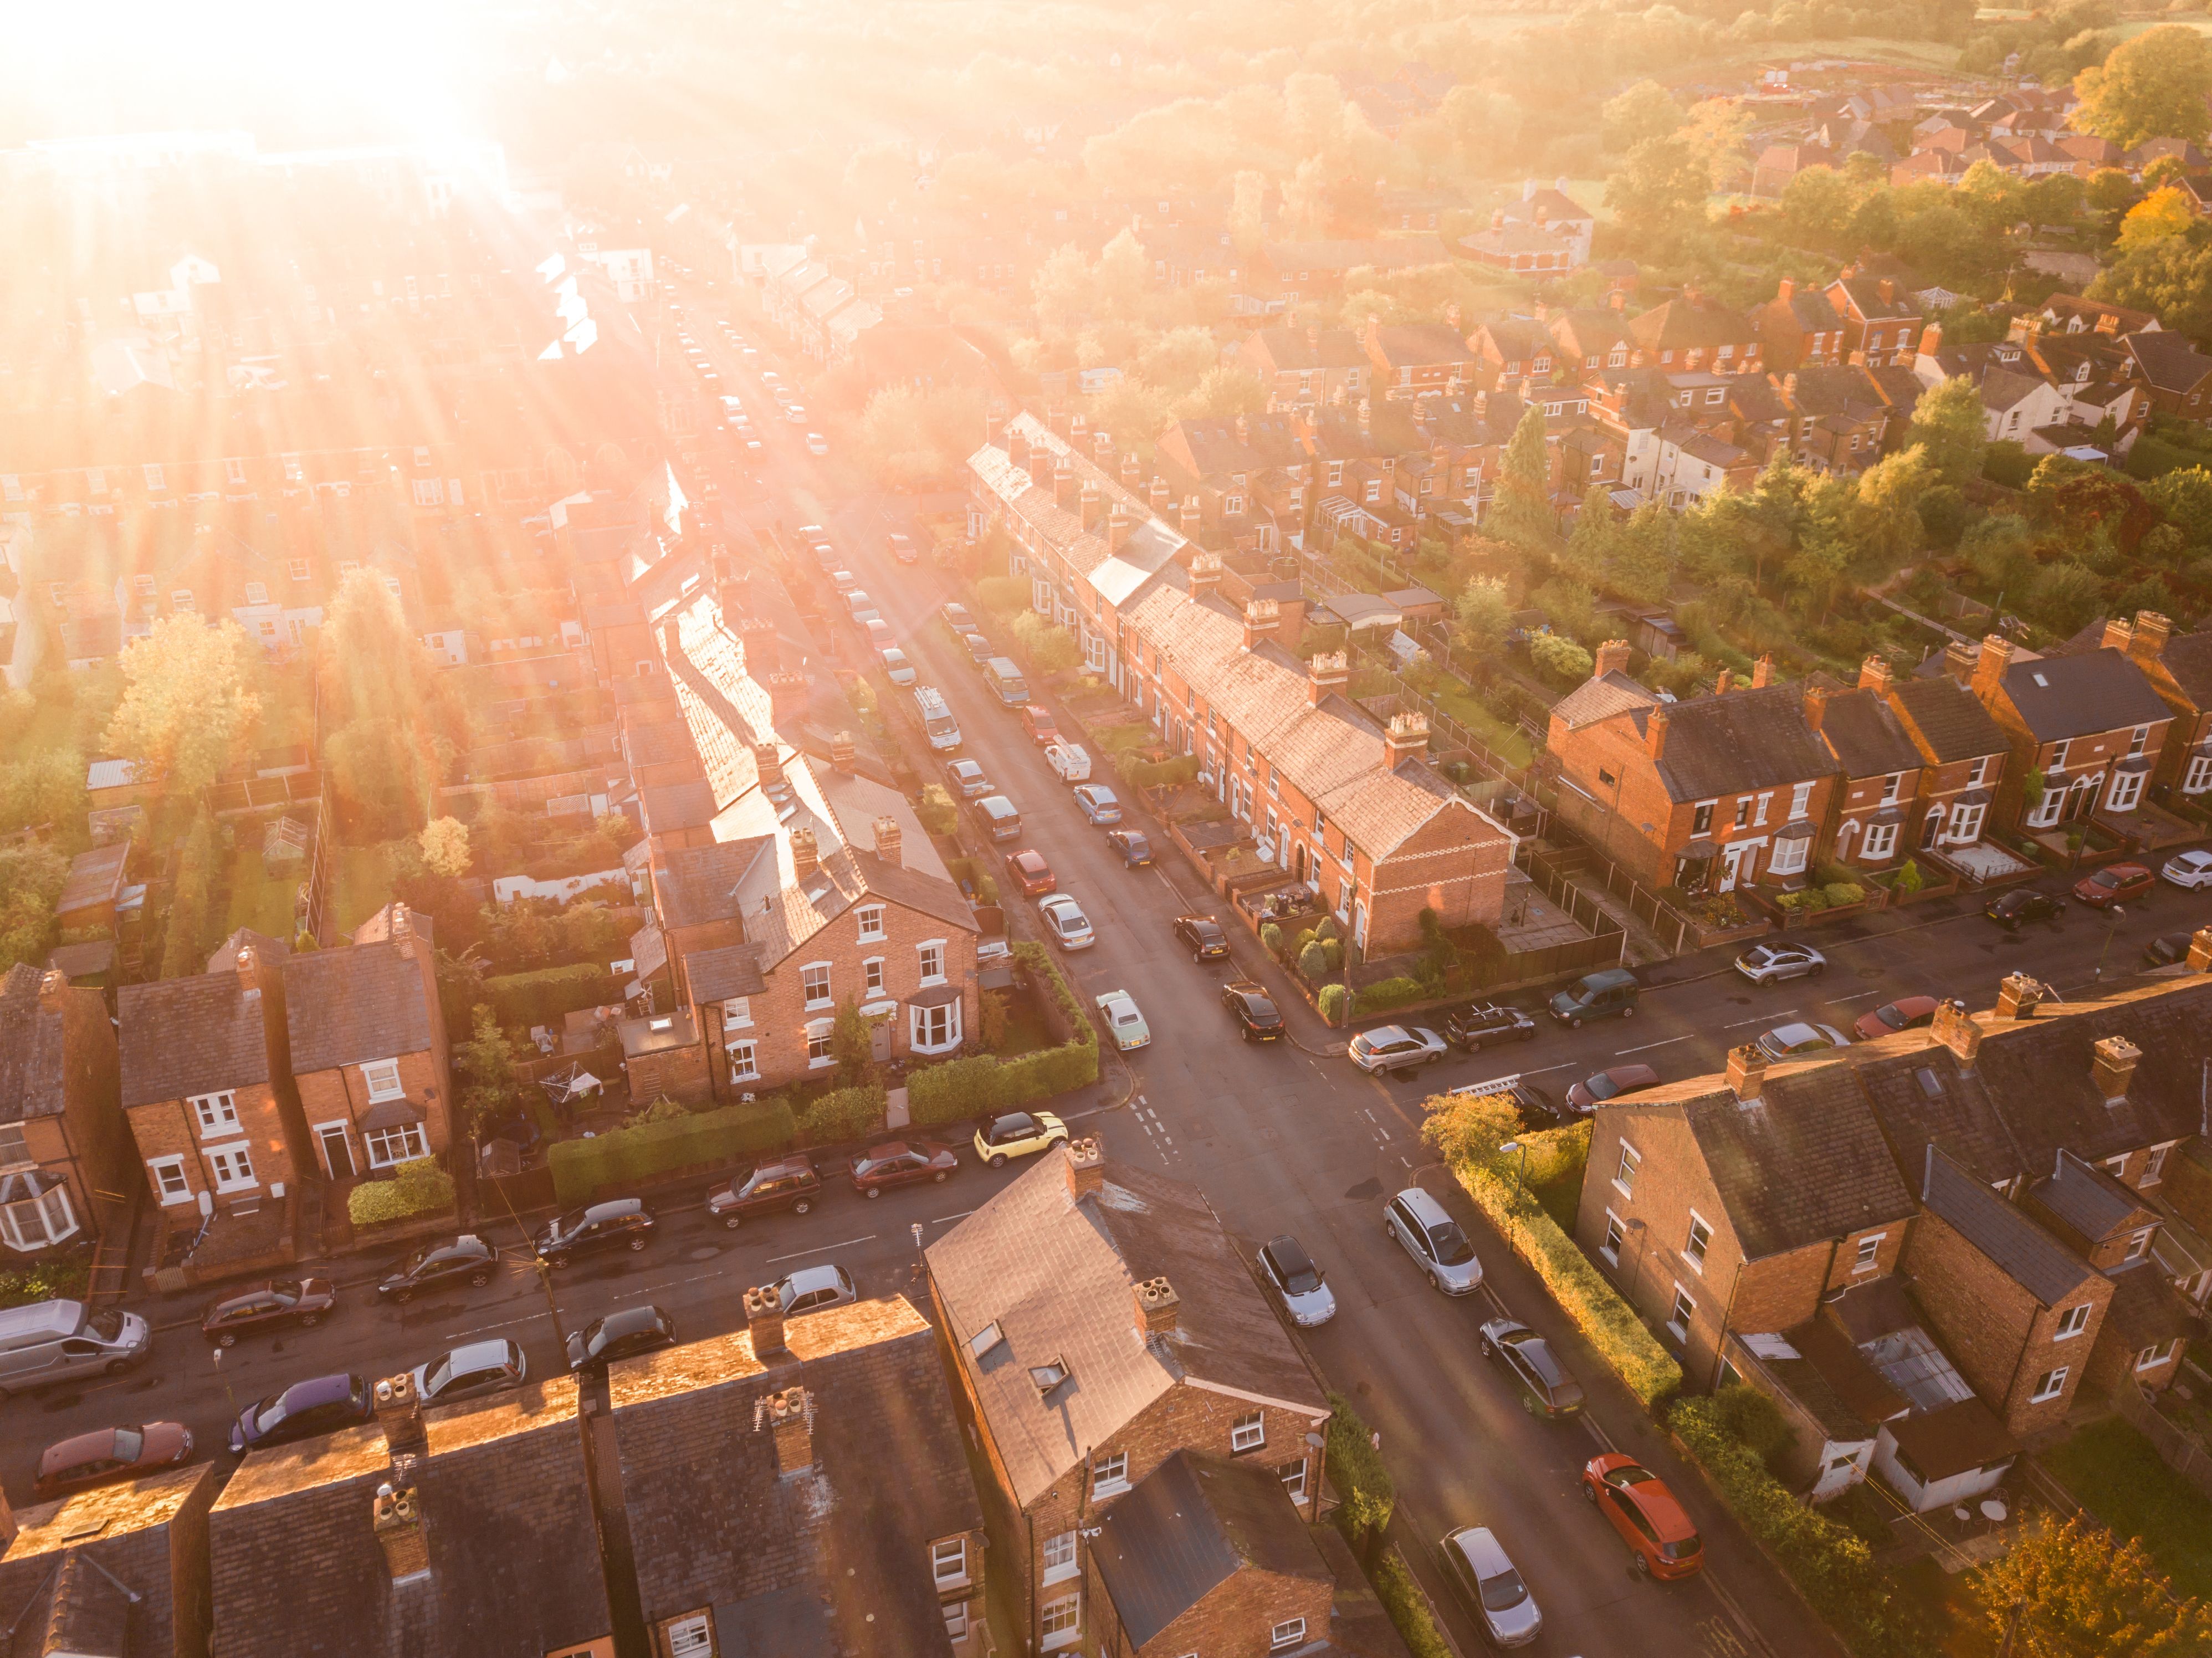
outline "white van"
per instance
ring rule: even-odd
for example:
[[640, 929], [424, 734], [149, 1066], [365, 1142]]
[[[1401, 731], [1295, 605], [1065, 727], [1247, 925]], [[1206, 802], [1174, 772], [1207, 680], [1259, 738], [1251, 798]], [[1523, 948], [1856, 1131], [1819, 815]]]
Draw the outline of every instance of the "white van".
[[112, 1309], [92, 1312], [76, 1300], [53, 1300], [0, 1311], [0, 1399], [62, 1382], [94, 1375], [118, 1373], [145, 1357], [150, 1350], [150, 1328], [142, 1317]]
[[1047, 745], [1043, 754], [1048, 765], [1063, 781], [1072, 786], [1087, 781], [1091, 774], [1091, 762], [1085, 749], [1079, 744], [1056, 742]]
[[913, 693], [916, 710], [922, 721], [928, 743], [932, 749], [941, 752], [956, 750], [961, 746], [962, 739], [960, 730], [941, 692], [933, 686], [918, 685]]

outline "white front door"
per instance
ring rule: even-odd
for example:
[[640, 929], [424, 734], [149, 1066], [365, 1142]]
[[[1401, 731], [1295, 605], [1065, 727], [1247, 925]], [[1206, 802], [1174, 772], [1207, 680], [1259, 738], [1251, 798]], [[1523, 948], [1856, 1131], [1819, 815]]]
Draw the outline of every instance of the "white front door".
[[1723, 869], [1718, 891], [1731, 892], [1739, 883], [1748, 883], [1756, 869], [1756, 847], [1749, 843], [1735, 843], [1724, 847], [1723, 853]]

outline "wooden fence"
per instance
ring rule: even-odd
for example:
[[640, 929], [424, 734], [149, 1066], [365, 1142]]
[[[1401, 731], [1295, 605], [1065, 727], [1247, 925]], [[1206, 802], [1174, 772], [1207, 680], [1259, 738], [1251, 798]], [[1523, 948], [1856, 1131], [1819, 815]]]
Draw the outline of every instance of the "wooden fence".
[[1572, 876], [1595, 877], [1608, 894], [1625, 900], [1633, 917], [1649, 927], [1671, 956], [1694, 946], [1693, 924], [1652, 890], [1646, 888], [1617, 864], [1584, 846], [1546, 851], [1524, 842], [1523, 866], [1545, 890], [1557, 898], [1559, 890], [1571, 891], [1594, 910], [1599, 908], [1593, 898], [1570, 880]]
[[2117, 1414], [2148, 1437], [2165, 1462], [2207, 1497], [2212, 1497], [2212, 1455], [2202, 1442], [2163, 1416], [2143, 1392], [2131, 1383], [2125, 1382], [2113, 1389], [2111, 1398]]

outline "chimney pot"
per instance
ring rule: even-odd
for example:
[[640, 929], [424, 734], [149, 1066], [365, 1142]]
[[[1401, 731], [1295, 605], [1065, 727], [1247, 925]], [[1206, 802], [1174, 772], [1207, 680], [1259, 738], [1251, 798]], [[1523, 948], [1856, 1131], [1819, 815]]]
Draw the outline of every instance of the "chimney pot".
[[1384, 761], [1386, 769], [1395, 770], [1403, 761], [1425, 757], [1429, 742], [1429, 726], [1425, 716], [1418, 713], [1407, 712], [1393, 715], [1386, 730]]
[[241, 946], [236, 954], [235, 969], [243, 993], [249, 998], [258, 997], [261, 992], [258, 950], [249, 944]]
[[1158, 1276], [1139, 1282], [1134, 1287], [1137, 1315], [1139, 1326], [1147, 1335], [1165, 1334], [1177, 1328], [1179, 1322], [1179, 1297], [1165, 1277]]
[[764, 786], [781, 785], [784, 780], [779, 745], [773, 741], [752, 745], [752, 753], [760, 781]]
[[1934, 1042], [1952, 1050], [1963, 1073], [1973, 1074], [1984, 1033], [1963, 1001], [1952, 998], [1939, 1003], [1929, 1031]]
[[789, 841], [793, 862], [794, 884], [803, 884], [812, 877], [819, 869], [819, 855], [817, 836], [811, 829], [802, 826], [790, 830]]
[[1762, 1096], [1763, 1079], [1768, 1063], [1767, 1055], [1753, 1042], [1731, 1049], [1728, 1054], [1726, 1077], [1730, 1090], [1740, 1104], [1755, 1104]]
[[391, 1581], [396, 1583], [429, 1575], [430, 1564], [416, 1491], [410, 1487], [395, 1489], [388, 1484], [380, 1487], [373, 1501], [374, 1533], [385, 1556]]
[[404, 1371], [379, 1382], [372, 1391], [373, 1416], [384, 1432], [389, 1447], [398, 1453], [419, 1452], [426, 1444], [419, 1398], [410, 1373]]
[[1309, 705], [1318, 706], [1331, 692], [1340, 691], [1348, 683], [1349, 675], [1348, 656], [1346, 653], [1320, 653], [1309, 660]]
[[1878, 695], [1887, 697], [1893, 686], [1893, 670], [1886, 657], [1875, 653], [1863, 659], [1858, 681], [1859, 689], [1873, 691]]
[[2199, 973], [2212, 972], [2212, 926], [2197, 930], [2192, 936], [2186, 964], [2191, 971]]
[[2171, 635], [2172, 624], [2168, 617], [2156, 611], [2147, 610], [2137, 611], [2127, 653], [2140, 665], [2160, 660]]
[[1206, 598], [1215, 592], [1219, 584], [1223, 570], [1222, 562], [1217, 555], [1200, 553], [1193, 560], [1189, 571], [1189, 586], [1193, 599]]
[[831, 759], [833, 769], [842, 774], [850, 774], [855, 770], [856, 756], [856, 738], [851, 731], [840, 731], [833, 735], [831, 741]]
[[1267, 598], [1255, 598], [1247, 602], [1244, 609], [1243, 647], [1249, 653], [1262, 641], [1274, 637], [1279, 621], [1279, 605], [1276, 600]]
[[1102, 1145], [1095, 1137], [1069, 1141], [1066, 1147], [1066, 1172], [1071, 1200], [1100, 1193], [1105, 1185]]
[[1109, 551], [1118, 553], [1126, 544], [1131, 532], [1133, 522], [1128, 513], [1117, 505], [1109, 515], [1107, 524], [1107, 537]]
[[805, 1388], [797, 1385], [768, 1394], [762, 1400], [757, 1414], [763, 1417], [772, 1436], [780, 1475], [787, 1479], [811, 1471], [815, 1461], [811, 1442], [812, 1399]]
[[749, 1288], [744, 1291], [742, 1303], [755, 1357], [765, 1360], [769, 1356], [787, 1351], [782, 1304], [777, 1289], [773, 1284]]
[[1725, 695], [1733, 688], [1734, 681], [1733, 671], [1724, 665], [1717, 675], [1714, 695], [1717, 696]]
[[799, 672], [785, 670], [769, 673], [766, 683], [769, 695], [772, 716], [780, 722], [798, 713], [805, 704], [807, 690], [806, 677]]
[[902, 863], [902, 829], [897, 819], [887, 815], [874, 819], [873, 830], [875, 850], [878, 857], [886, 863], [896, 866]]
[[2024, 1020], [2034, 1017], [2040, 1003], [2046, 996], [2045, 987], [2033, 977], [2016, 972], [2008, 975], [2002, 981], [1996, 1009], [1997, 1016], [2002, 1018]]
[[42, 1011], [50, 1013], [60, 1013], [64, 1005], [64, 994], [69, 987], [65, 974], [57, 969], [48, 969], [41, 975], [39, 991], [39, 1004]]
[[2124, 1036], [2111, 1036], [2098, 1041], [2093, 1047], [2093, 1081], [2108, 1107], [2124, 1103], [2142, 1051]]
[[2132, 646], [2134, 629], [2129, 621], [2119, 618], [2107, 619], [2100, 643], [2100, 648], [2117, 651], [2125, 654], [2134, 655]]
[[1601, 678], [1609, 672], [1627, 671], [1632, 651], [1628, 641], [1618, 638], [1602, 641], [1594, 657], [1593, 678]]

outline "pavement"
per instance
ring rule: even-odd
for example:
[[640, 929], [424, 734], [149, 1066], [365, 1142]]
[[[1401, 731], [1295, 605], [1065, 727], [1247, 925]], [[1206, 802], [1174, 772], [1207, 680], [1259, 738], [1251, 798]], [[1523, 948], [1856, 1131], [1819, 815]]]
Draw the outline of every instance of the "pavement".
[[[1435, 1570], [1434, 1540], [1463, 1523], [1491, 1525], [1525, 1574], [1547, 1620], [1537, 1653], [1595, 1658], [1825, 1658], [1837, 1645], [1421, 1145], [1422, 1099], [1455, 1084], [1519, 1072], [1550, 1091], [1632, 1055], [1672, 1078], [1718, 1070], [1728, 1048], [1791, 1017], [1848, 1025], [1884, 999], [1924, 991], [1988, 1006], [2006, 972], [2027, 969], [2071, 997], [2130, 977], [2149, 937], [2212, 920], [2212, 896], [2167, 890], [2118, 919], [2081, 909], [2008, 935], [1951, 900], [1806, 934], [1832, 958], [1821, 980], [1757, 989], [1732, 973], [1722, 951], [1660, 966], [1632, 1019], [1570, 1031], [1545, 1019], [1540, 1036], [1504, 1054], [1454, 1056], [1417, 1078], [1365, 1078], [1244, 930], [1170, 849], [1152, 869], [1125, 870], [933, 616], [951, 591], [933, 566], [896, 567], [884, 549], [889, 530], [916, 531], [895, 498], [829, 499], [797, 429], [762, 417], [769, 404], [733, 352], [695, 328], [769, 444], [767, 496], [744, 492], [747, 519], [825, 525], [925, 678], [945, 690], [974, 758], [1021, 808], [1027, 835], [1095, 923], [1097, 945], [1060, 959], [1080, 997], [1127, 988], [1146, 1015], [1154, 1042], [1122, 1064], [1108, 1054], [1100, 1084], [1054, 1105], [1109, 1152], [1196, 1184], [1247, 1254], [1279, 1232], [1301, 1238], [1328, 1273], [1340, 1309], [1331, 1324], [1301, 1334], [1316, 1369], [1374, 1427], [1401, 1493], [1396, 1534], [1464, 1653], [1480, 1644]], [[712, 1224], [697, 1202], [667, 1202], [651, 1250], [580, 1265], [542, 1284], [512, 1223], [489, 1229], [511, 1259], [495, 1284], [395, 1308], [376, 1304], [366, 1266], [343, 1285], [341, 1310], [318, 1330], [240, 1345], [217, 1369], [181, 1301], [141, 1306], [161, 1329], [145, 1370], [9, 1406], [0, 1481], [21, 1503], [39, 1448], [69, 1434], [123, 1421], [177, 1418], [217, 1448], [228, 1412], [294, 1380], [339, 1369], [385, 1376], [468, 1338], [506, 1333], [521, 1343], [534, 1372], [560, 1363], [559, 1331], [641, 1298], [657, 1302], [691, 1338], [740, 1326], [742, 1290], [805, 1264], [835, 1260], [871, 1295], [905, 1292], [923, 1309], [917, 1248], [1022, 1172], [966, 1164], [956, 1181], [865, 1200], [836, 1192], [809, 1215], [766, 1218], [731, 1234]], [[1680, 1586], [1634, 1579], [1620, 1540], [1576, 1492], [1583, 1462], [1608, 1448], [1631, 1451], [1668, 1480], [1706, 1538], [1708, 1570]], [[1487, 1274], [1480, 1292], [1455, 1303], [1436, 1293], [1382, 1230], [1389, 1196], [1417, 1183], [1438, 1194], [1468, 1230]], [[1478, 1348], [1479, 1325], [1506, 1309], [1549, 1339], [1590, 1394], [1584, 1413], [1562, 1424], [1535, 1422]], [[1247, 975], [1274, 986], [1295, 1040], [1255, 1047], [1238, 1041], [1216, 986]], [[1234, 963], [1195, 964], [1170, 935], [1172, 918], [1193, 911], [1222, 919], [1238, 953]], [[1010, 924], [1036, 937], [1034, 918], [1013, 901]], [[764, 346], [766, 329], [740, 319], [745, 334]]]

